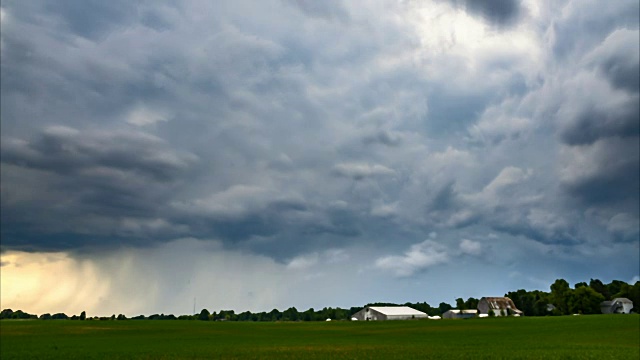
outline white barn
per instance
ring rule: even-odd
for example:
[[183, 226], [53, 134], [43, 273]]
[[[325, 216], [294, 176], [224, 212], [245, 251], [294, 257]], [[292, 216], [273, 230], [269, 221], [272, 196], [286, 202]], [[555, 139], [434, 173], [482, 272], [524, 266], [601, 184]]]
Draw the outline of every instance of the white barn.
[[399, 320], [420, 319], [429, 317], [426, 313], [414, 309], [406, 306], [374, 306], [370, 307], [366, 307], [353, 315], [352, 317], [360, 321], [373, 320]]
[[477, 316], [478, 311], [474, 309], [470, 310], [462, 310], [452, 309], [443, 313], [442, 317], [446, 319], [462, 319], [473, 318]]
[[603, 314], [607, 314], [618, 313], [626, 314], [630, 313], [633, 308], [633, 302], [626, 298], [616, 298], [611, 301], [605, 301], [601, 303], [601, 310]]

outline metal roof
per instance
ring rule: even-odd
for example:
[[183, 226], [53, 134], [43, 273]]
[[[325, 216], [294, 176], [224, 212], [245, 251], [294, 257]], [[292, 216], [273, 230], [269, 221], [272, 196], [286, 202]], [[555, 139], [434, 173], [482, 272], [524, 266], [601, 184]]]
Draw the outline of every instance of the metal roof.
[[626, 298], [616, 298], [611, 302], [616, 303], [614, 302], [623, 303], [633, 304], [631, 303], [634, 303], [630, 300]]
[[511, 299], [507, 297], [485, 297], [486, 300], [490, 308], [495, 309], [493, 310], [510, 309], [516, 309], [515, 305]]
[[423, 312], [414, 309], [406, 306], [388, 307], [379, 307], [369, 307], [368, 308], [383, 314], [386, 315], [399, 315], [420, 316], [427, 316], [427, 314]]
[[468, 309], [464, 310], [454, 309], [450, 309], [452, 310], [447, 310], [449, 311], [456, 314], [462, 313], [463, 314], [476, 314], [477, 312], [477, 310], [475, 309]]

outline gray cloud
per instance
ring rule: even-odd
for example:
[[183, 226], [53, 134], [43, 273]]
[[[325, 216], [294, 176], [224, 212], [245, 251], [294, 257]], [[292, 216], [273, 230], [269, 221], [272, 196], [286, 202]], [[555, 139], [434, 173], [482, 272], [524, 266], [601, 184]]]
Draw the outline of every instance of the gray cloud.
[[522, 11], [521, 0], [450, 0], [454, 5], [464, 7], [469, 12], [481, 16], [490, 22], [501, 26], [510, 25], [516, 21]]
[[[376, 271], [396, 287], [395, 275], [431, 281], [455, 270], [452, 259], [502, 280], [505, 272], [525, 272], [536, 267], [538, 278], [587, 273], [585, 261], [609, 261], [623, 255], [625, 279], [637, 259], [631, 250], [638, 240], [638, 53], [637, 3], [625, 0], [606, 7], [597, 2], [572, 1], [541, 6], [533, 2], [508, 1], [394, 2], [223, 1], [182, 3], [64, 3], [58, 7], [38, 2], [2, 2], [1, 211], [3, 249], [58, 250], [99, 253], [114, 248], [167, 246], [172, 239], [194, 236], [260, 262], [265, 269], [287, 267], [318, 271], [330, 266], [328, 249], [353, 249], [349, 271]], [[492, 258], [477, 249], [499, 249]]]
[[330, 20], [337, 19], [344, 22], [349, 20], [348, 12], [344, 9], [341, 2], [332, 0], [319, 2], [310, 0], [288, 0], [287, 2], [296, 7], [308, 16]]
[[[139, 132], [80, 131], [69, 127], [56, 126], [46, 129], [38, 138], [27, 140], [4, 138], [2, 142], [2, 167], [9, 176], [3, 176], [3, 225], [3, 231], [15, 231], [15, 227], [24, 224], [24, 231], [47, 232], [61, 232], [83, 234], [88, 240], [94, 235], [99, 237], [108, 234], [123, 236], [146, 237], [168, 231], [172, 232], [181, 229], [178, 225], [167, 223], [160, 214], [164, 211], [160, 205], [167, 201], [170, 192], [180, 186], [193, 166], [199, 160], [193, 154], [174, 150], [164, 141], [154, 136]], [[9, 191], [20, 188], [28, 183], [26, 191]], [[54, 246], [55, 240], [46, 240], [48, 246]], [[7, 244], [11, 244], [12, 240], [8, 239]]]
[[640, 12], [640, 5], [633, 1], [622, 1], [603, 6], [598, 1], [588, 0], [590, 1], [559, 3], [555, 11], [564, 13], [559, 18], [550, 28], [550, 32], [554, 53], [559, 59], [571, 61], [571, 55], [581, 54], [591, 49], [606, 38], [610, 34], [617, 29], [637, 29], [639, 23], [638, 12]]

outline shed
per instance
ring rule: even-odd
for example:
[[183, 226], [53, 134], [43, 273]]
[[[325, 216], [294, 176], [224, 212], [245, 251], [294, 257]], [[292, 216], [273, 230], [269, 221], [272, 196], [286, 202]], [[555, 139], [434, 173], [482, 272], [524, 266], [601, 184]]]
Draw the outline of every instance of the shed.
[[630, 313], [633, 308], [633, 302], [626, 298], [616, 298], [611, 301], [605, 301], [601, 303], [601, 310], [603, 314], [608, 314], [617, 313], [626, 314]]
[[477, 308], [479, 314], [489, 314], [490, 311], [493, 311], [494, 315], [497, 316], [520, 315], [520, 316], [524, 315], [523, 312], [517, 309], [513, 301], [508, 297], [482, 297], [479, 302]]
[[460, 319], [473, 318], [477, 316], [478, 311], [474, 309], [470, 310], [462, 310], [452, 309], [443, 313], [442, 317], [446, 319]]
[[426, 313], [419, 311], [407, 306], [374, 306], [370, 307], [367, 307], [352, 315], [352, 317], [362, 321], [363, 320], [403, 320], [427, 318], [428, 316]]

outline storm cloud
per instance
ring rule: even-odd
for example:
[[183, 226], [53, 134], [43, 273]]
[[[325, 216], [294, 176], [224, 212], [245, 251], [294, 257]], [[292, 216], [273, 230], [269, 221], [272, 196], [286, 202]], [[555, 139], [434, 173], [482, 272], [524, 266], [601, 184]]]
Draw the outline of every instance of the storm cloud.
[[[263, 271], [265, 283], [276, 284], [278, 277], [299, 281], [374, 273], [389, 284], [388, 293], [366, 286], [366, 296], [384, 299], [443, 301], [430, 288], [416, 295], [411, 282], [436, 283], [448, 277], [475, 298], [552, 282], [560, 276], [580, 282], [592, 277], [630, 279], [638, 275], [640, 223], [640, 166], [639, 11], [637, 2], [562, 1], [545, 4], [534, 1], [301, 1], [85, 2], [3, 1], [1, 11], [1, 187], [0, 210], [3, 269], [16, 261], [39, 256], [63, 263], [68, 274], [84, 259], [101, 278], [122, 258], [142, 265], [131, 265], [132, 272], [143, 273], [176, 252], [181, 262], [193, 255], [200, 265], [181, 274], [224, 274], [223, 255], [254, 265], [227, 267], [241, 281]], [[261, 286], [251, 295], [271, 300], [238, 302], [256, 309], [268, 306], [295, 306]], [[335, 302], [348, 306], [368, 300], [357, 294], [362, 279], [355, 276]], [[482, 281], [470, 287], [462, 268], [486, 272]], [[475, 294], [490, 282], [494, 294]], [[247, 295], [247, 288], [237, 288], [237, 300]], [[466, 296], [451, 289], [441, 296]], [[297, 296], [299, 304], [321, 305]], [[592, 264], [614, 264], [597, 271]], [[177, 307], [173, 298], [163, 304]]]

